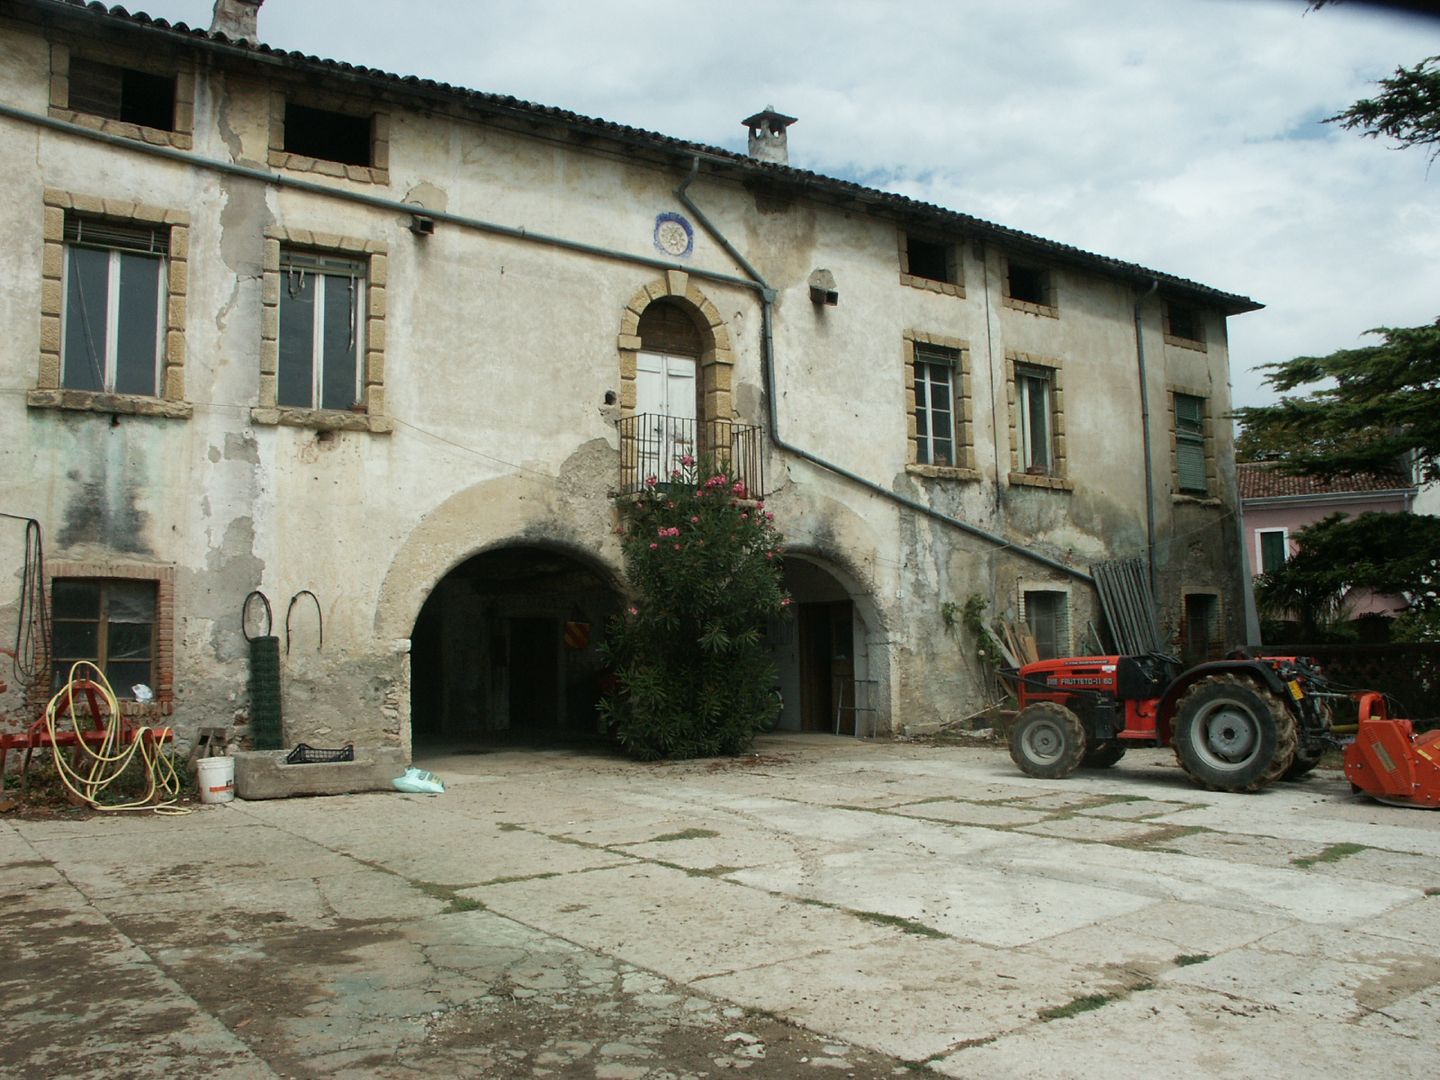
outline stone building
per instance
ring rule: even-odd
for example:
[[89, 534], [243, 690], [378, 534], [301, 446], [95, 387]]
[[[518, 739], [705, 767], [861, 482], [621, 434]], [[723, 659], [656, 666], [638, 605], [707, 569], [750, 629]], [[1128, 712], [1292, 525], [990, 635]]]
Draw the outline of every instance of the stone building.
[[[1088, 568], [1108, 557], [1149, 558], [1166, 626], [1208, 622], [1233, 641], [1240, 579], [1225, 318], [1259, 306], [1236, 295], [786, 164], [790, 118], [768, 108], [748, 118], [750, 153], [740, 154], [506, 98], [270, 49], [256, 42], [257, 0], [220, 0], [210, 32], [67, 0], [12, 0], [0, 8], [0, 325], [4, 325], [0, 509], [43, 522], [54, 621], [53, 664], [99, 655], [121, 686], [151, 685], [157, 700], [127, 708], [171, 717], [181, 734], [246, 719], [249, 635], [266, 631], [254, 590], [268, 597], [282, 654], [286, 741], [410, 746], [413, 738], [543, 737], [593, 731], [602, 626], [624, 597], [613, 500], [690, 449], [719, 454], [767, 500], [787, 538], [785, 572], [798, 614], [770, 629], [786, 704], [783, 727], [862, 733], [932, 727], [983, 705], [985, 674], [954, 614], [975, 596], [989, 613], [1029, 622], [1043, 652], [1091, 650], [1099, 614]], [[19, 571], [19, 538], [6, 530], [0, 556]]]

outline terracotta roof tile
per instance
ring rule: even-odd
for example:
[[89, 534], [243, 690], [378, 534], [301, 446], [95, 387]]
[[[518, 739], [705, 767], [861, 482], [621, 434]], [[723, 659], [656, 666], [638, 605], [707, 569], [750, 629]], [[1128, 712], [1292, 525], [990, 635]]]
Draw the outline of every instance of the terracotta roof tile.
[[1292, 475], [1279, 470], [1273, 462], [1236, 463], [1237, 485], [1241, 499], [1249, 499], [1405, 490], [1412, 485], [1397, 481], [1394, 477], [1371, 474], [1352, 474], [1325, 480], [1313, 477]]

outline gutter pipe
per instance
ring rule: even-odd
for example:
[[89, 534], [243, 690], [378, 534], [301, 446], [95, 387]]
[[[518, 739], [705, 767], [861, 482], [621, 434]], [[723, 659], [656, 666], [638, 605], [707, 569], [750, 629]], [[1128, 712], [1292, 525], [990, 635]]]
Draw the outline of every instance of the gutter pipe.
[[694, 278], [735, 286], [758, 293], [762, 302], [762, 360], [771, 436], [777, 447], [845, 479], [880, 497], [1082, 582], [1094, 585], [1094, 577], [1033, 549], [1018, 544], [893, 491], [785, 440], [780, 433], [774, 357], [773, 313], [776, 291], [696, 205], [686, 191], [698, 174], [700, 155], [692, 156], [691, 169], [674, 194], [719, 245], [744, 270], [748, 278], [685, 267], [661, 259], [612, 249], [391, 199], [348, 190], [190, 153], [170, 147], [150, 144], [0, 104], [1, 117], [193, 167], [256, 181], [270, 186], [309, 193], [407, 215], [420, 215], [469, 229], [563, 250], [665, 271], [679, 269]]
[[1158, 279], [1152, 279], [1150, 286], [1145, 292], [1137, 297], [1134, 306], [1134, 318], [1141, 411], [1147, 536], [1147, 566], [1151, 595], [1157, 595], [1157, 576], [1155, 546], [1156, 528], [1150, 414], [1148, 399], [1148, 384], [1142, 328], [1142, 303], [1158, 291]]
[[689, 196], [687, 190], [698, 174], [699, 157], [693, 159], [690, 171], [673, 194], [717, 243], [741, 266], [759, 288], [762, 304], [762, 361], [771, 437], [778, 448], [843, 478], [889, 501], [950, 526], [1002, 549], [1010, 550], [1023, 557], [1085, 583], [1094, 585], [1092, 576], [1033, 549], [1023, 546], [884, 487], [786, 440], [780, 432], [774, 350], [773, 311], [776, 291], [728, 240]]

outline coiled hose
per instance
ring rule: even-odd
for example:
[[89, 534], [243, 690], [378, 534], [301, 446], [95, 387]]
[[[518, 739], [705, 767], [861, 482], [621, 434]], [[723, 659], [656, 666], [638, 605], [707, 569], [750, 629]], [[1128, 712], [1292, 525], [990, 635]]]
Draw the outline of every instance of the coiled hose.
[[[173, 757], [160, 739], [150, 737], [153, 727], [138, 727], [127, 745], [121, 720], [119, 704], [109, 683], [97, 666], [88, 661], [78, 661], [70, 669], [66, 685], [52, 697], [46, 707], [45, 717], [56, 772], [66, 789], [94, 809], [108, 811], [151, 810], [160, 814], [183, 815], [193, 811], [177, 805], [180, 793], [180, 780]], [[82, 735], [75, 697], [77, 685], [90, 682], [99, 690], [108, 710], [103, 738], [96, 747]], [[138, 754], [148, 782], [146, 793], [137, 800], [118, 802], [100, 802], [104, 791], [127, 771]], [[66, 705], [76, 744], [88, 759], [88, 766], [78, 770], [67, 762], [60, 746], [57, 712], [62, 701]]]

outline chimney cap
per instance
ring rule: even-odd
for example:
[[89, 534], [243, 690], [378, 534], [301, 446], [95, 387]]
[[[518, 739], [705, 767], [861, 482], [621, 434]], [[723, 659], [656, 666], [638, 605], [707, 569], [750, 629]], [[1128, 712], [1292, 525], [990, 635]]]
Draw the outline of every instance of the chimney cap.
[[773, 106], [767, 104], [764, 110], [744, 119], [741, 123], [753, 131], [759, 127], [769, 132], [778, 134], [792, 124], [797, 122], [797, 118], [782, 114], [775, 110]]

